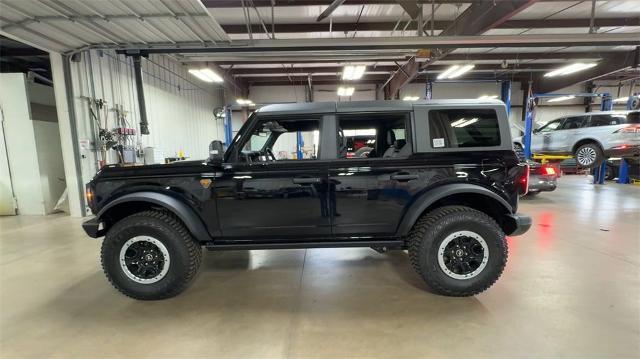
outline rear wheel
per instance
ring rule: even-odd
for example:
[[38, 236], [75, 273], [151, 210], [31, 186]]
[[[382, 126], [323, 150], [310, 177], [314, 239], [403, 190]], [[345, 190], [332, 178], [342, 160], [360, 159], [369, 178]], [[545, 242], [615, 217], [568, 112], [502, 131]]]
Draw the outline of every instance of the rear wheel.
[[102, 245], [102, 266], [107, 277], [114, 287], [124, 294], [136, 299], [147, 300], [153, 300], [169, 298], [181, 293], [195, 277], [201, 263], [202, 249], [179, 220], [169, 213], [158, 211], [145, 211], [125, 218], [115, 224], [107, 233]]
[[437, 293], [450, 296], [469, 296], [477, 294], [487, 289], [501, 276], [507, 260], [507, 247], [503, 231], [493, 219], [484, 213], [468, 207], [460, 206], [446, 206], [432, 211], [423, 216], [414, 226], [409, 236], [409, 256], [414, 269], [420, 274], [428, 286]]
[[582, 145], [575, 150], [574, 156], [578, 165], [582, 167], [589, 168], [596, 167], [601, 164], [604, 158], [603, 152], [599, 145], [595, 143], [588, 143]]

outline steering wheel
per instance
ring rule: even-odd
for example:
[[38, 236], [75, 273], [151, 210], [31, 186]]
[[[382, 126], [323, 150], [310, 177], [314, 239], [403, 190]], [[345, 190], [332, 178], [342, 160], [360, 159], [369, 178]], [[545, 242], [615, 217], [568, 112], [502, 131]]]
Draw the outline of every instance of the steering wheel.
[[276, 161], [276, 158], [274, 154], [273, 153], [271, 148], [266, 148], [266, 150], [265, 150], [267, 154], [271, 159], [271, 161]]

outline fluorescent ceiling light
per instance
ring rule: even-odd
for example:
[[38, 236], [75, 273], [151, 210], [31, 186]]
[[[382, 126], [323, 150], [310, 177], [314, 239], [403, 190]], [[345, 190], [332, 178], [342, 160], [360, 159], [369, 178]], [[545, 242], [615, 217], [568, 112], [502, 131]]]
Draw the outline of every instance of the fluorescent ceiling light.
[[347, 97], [352, 96], [355, 90], [355, 88], [353, 87], [339, 87], [337, 91], [338, 96], [345, 97]]
[[568, 100], [573, 99], [576, 97], [572, 95], [567, 95], [569, 96], [563, 96], [550, 99], [546, 102], [559, 102]]
[[403, 101], [416, 101], [420, 99], [420, 97], [418, 96], [405, 96], [403, 99]]
[[187, 71], [201, 80], [207, 82], [214, 82], [221, 83], [223, 82], [223, 78], [221, 77], [216, 73], [212, 70], [208, 68], [204, 68], [200, 69], [190, 69]]
[[451, 123], [452, 128], [453, 127], [457, 127], [460, 124], [466, 121], [465, 117], [460, 119]]
[[620, 98], [614, 99], [613, 102], [616, 103], [624, 103], [628, 102], [629, 97], [622, 97]]
[[447, 77], [449, 79], [457, 78], [475, 67], [475, 65], [471, 64], [467, 65], [465, 65], [456, 70], [451, 72]]
[[597, 66], [597, 63], [573, 63], [575, 64], [568, 65], [549, 72], [544, 75], [544, 77], [548, 77], [563, 76], [591, 68]]
[[472, 124], [478, 121], [478, 118], [474, 118], [470, 119], [471, 120], [465, 122], [458, 125], [457, 127], [464, 127], [470, 124]]
[[443, 79], [448, 78], [449, 75], [453, 72], [459, 69], [461, 67], [458, 65], [453, 65], [439, 75], [438, 74], [437, 79]]
[[253, 106], [255, 105], [251, 100], [247, 99], [242, 99], [240, 98], [236, 100], [237, 104], [241, 105], [242, 106]]
[[479, 97], [477, 98], [479, 99], [497, 99], [498, 97], [498, 95], [483, 95]]
[[345, 80], [356, 80], [362, 78], [363, 75], [365, 71], [366, 67], [365, 65], [348, 65], [343, 68], [342, 79]]
[[478, 121], [478, 118], [474, 118], [467, 120], [464, 118], [462, 118], [456, 121], [451, 124], [452, 127], [458, 127], [458, 128], [467, 126], [468, 125], [474, 123]]

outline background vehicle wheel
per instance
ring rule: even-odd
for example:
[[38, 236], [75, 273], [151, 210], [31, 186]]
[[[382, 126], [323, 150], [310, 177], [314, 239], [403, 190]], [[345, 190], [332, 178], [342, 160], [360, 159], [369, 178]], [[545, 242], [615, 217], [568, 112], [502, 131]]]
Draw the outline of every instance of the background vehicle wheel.
[[101, 255], [103, 269], [107, 277], [114, 287], [124, 294], [136, 299], [151, 300], [170, 298], [182, 292], [197, 274], [201, 262], [202, 248], [193, 238], [181, 222], [170, 213], [158, 211], [146, 211], [129, 216], [118, 222], [108, 231], [103, 242]]
[[469, 296], [477, 294], [487, 289], [501, 276], [507, 260], [507, 247], [504, 234], [496, 222], [489, 216], [472, 208], [461, 206], [446, 206], [427, 213], [415, 224], [409, 236], [409, 257], [414, 268], [423, 278], [429, 287], [437, 293], [449, 296]]
[[580, 167], [591, 168], [596, 167], [602, 163], [604, 156], [603, 152], [598, 144], [592, 143], [588, 143], [578, 147], [574, 154], [577, 163]]

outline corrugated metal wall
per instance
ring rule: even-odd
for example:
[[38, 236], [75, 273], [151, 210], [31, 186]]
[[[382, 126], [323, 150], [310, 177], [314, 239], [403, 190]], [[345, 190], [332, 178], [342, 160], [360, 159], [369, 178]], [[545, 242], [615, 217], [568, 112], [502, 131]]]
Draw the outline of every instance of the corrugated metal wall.
[[[128, 144], [141, 148], [153, 147], [162, 151], [165, 157], [175, 156], [181, 152], [191, 159], [203, 159], [207, 157], [209, 142], [214, 139], [224, 139], [223, 121], [215, 119], [214, 108], [222, 106], [223, 90], [222, 86], [206, 84], [189, 75], [186, 68], [166, 55], [151, 55], [148, 59], [142, 58], [144, 90], [150, 134], [140, 136], [139, 113], [134, 78], [132, 59], [122, 55], [118, 55], [111, 51], [88, 51], [82, 53], [79, 62], [72, 62], [73, 91], [81, 151], [83, 176], [85, 180], [91, 178], [98, 168], [98, 161], [101, 155], [94, 142], [98, 131], [98, 123], [89, 110], [89, 99], [103, 99], [106, 103], [101, 111], [94, 110], [94, 114], [99, 118], [102, 127], [109, 129], [116, 127], [117, 108], [121, 110], [129, 127], [136, 129], [136, 135], [131, 137]], [[117, 160], [115, 151], [110, 150], [107, 155], [107, 163], [113, 163]]]

